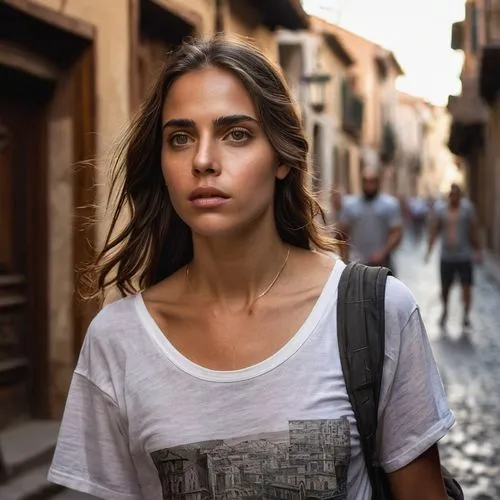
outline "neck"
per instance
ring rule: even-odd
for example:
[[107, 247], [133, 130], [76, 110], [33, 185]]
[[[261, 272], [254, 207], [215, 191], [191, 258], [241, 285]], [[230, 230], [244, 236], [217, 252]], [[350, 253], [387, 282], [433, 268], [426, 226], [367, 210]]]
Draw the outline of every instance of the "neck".
[[[189, 267], [189, 281], [191, 286], [201, 295], [210, 301], [217, 302], [231, 309], [239, 309], [248, 307], [254, 303], [260, 295], [271, 285], [278, 274], [283, 268], [290, 247], [281, 241], [277, 232], [273, 230], [267, 237], [253, 233], [242, 237], [209, 238], [193, 235], [194, 257]], [[283, 277], [281, 273], [277, 281]]]

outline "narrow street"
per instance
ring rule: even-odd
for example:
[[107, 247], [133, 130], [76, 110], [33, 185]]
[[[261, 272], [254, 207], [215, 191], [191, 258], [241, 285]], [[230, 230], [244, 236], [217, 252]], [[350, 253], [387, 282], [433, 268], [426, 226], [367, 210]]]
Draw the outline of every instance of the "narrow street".
[[476, 268], [473, 312], [471, 316], [472, 328], [465, 334], [461, 325], [460, 291], [458, 286], [453, 289], [450, 300], [450, 316], [446, 330], [441, 330], [438, 323], [441, 307], [439, 295], [438, 254], [437, 248], [430, 263], [426, 265], [424, 261], [425, 247], [414, 244], [408, 237], [400, 249], [397, 260], [399, 277], [410, 287], [419, 302], [451, 406], [456, 416], [456, 423], [447, 437], [442, 441], [441, 452], [443, 464], [455, 474], [463, 486], [467, 500], [491, 500], [500, 498], [500, 390], [498, 383], [500, 376], [500, 284], [493, 282], [481, 267]]

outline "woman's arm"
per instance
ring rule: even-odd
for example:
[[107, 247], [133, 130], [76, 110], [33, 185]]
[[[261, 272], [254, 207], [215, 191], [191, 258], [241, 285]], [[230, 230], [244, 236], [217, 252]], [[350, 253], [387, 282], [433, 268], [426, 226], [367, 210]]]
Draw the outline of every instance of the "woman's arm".
[[441, 472], [439, 454], [437, 444], [435, 444], [412, 462], [406, 466], [388, 475], [390, 486], [395, 499], [396, 500], [448, 500]]

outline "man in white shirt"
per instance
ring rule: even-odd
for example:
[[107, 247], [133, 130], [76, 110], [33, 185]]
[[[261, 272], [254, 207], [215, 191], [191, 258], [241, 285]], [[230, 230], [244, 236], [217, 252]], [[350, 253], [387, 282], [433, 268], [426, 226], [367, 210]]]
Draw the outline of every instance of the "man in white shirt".
[[393, 267], [392, 254], [402, 239], [402, 217], [398, 200], [394, 197], [380, 192], [380, 172], [378, 168], [369, 167], [364, 169], [362, 181], [363, 193], [359, 196], [351, 197], [348, 203], [344, 204], [340, 219], [341, 230], [347, 237], [349, 244], [343, 247], [350, 250], [350, 256], [343, 255], [353, 261], [358, 261], [367, 265]]

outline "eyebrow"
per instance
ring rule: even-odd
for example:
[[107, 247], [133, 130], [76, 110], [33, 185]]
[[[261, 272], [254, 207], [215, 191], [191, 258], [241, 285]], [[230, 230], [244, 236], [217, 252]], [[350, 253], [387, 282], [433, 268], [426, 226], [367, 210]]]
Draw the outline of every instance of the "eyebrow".
[[[258, 123], [257, 119], [247, 115], [241, 114], [235, 114], [233, 115], [221, 116], [212, 121], [215, 128], [218, 128], [228, 126], [235, 125], [242, 122], [250, 121], [256, 123]], [[194, 120], [183, 118], [176, 118], [168, 120], [164, 125], [163, 123], [162, 130], [168, 127], [191, 128], [195, 128], [196, 126]]]
[[241, 114], [236, 114], [232, 115], [224, 116], [219, 117], [214, 120], [214, 126], [219, 127], [228, 126], [247, 121], [252, 121], [250, 122], [258, 123], [257, 119], [247, 115]]

